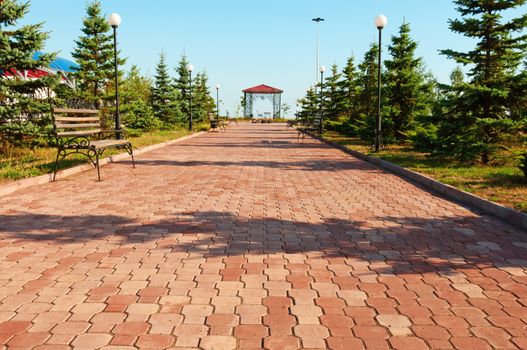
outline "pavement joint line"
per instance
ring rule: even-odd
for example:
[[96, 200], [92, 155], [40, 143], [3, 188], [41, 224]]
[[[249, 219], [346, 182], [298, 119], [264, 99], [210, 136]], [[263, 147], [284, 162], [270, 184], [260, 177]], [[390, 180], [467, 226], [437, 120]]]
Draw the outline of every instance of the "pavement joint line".
[[370, 156], [358, 151], [350, 149], [345, 146], [308, 132], [309, 136], [351, 155], [368, 162], [403, 178], [414, 182], [426, 188], [451, 200], [453, 200], [466, 206], [474, 208], [484, 213], [498, 218], [516, 227], [527, 231], [527, 214], [485, 199], [441, 182], [425, 175], [378, 158]]
[[[51, 182], [53, 181], [53, 173], [49, 173], [43, 175], [22, 179], [0, 185], [0, 197], [6, 196], [24, 188]], [[193, 134], [184, 136], [176, 139], [155, 144], [142, 147], [134, 150], [134, 156], [142, 154], [165, 147], [205, 134], [207, 132], [201, 131]], [[87, 163], [60, 170], [57, 174], [56, 179], [58, 180], [76, 174], [90, 170], [95, 169], [93, 165]], [[130, 156], [126, 151], [115, 155], [109, 156], [99, 160], [99, 164], [101, 167], [107, 164], [116, 162], [125, 159], [130, 158]]]

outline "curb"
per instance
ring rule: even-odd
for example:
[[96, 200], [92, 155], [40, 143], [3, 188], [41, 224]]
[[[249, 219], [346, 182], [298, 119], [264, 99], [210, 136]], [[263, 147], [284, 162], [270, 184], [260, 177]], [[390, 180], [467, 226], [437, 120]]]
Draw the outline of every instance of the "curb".
[[[8, 195], [18, 190], [32, 186], [52, 182], [53, 178], [53, 174], [46, 174], [44, 175], [22, 179], [4, 185], [0, 185], [0, 197]], [[180, 142], [199, 136], [206, 132], [202, 131], [196, 133], [178, 138], [173, 140], [147, 146], [138, 149], [134, 149], [134, 156], [165, 147]], [[83, 172], [95, 168], [90, 164], [83, 164], [72, 167], [58, 171], [56, 178], [59, 179]], [[123, 160], [130, 157], [128, 153], [124, 152], [104, 158], [99, 160], [99, 165], [101, 166]]]
[[311, 137], [329, 145], [355, 157], [375, 165], [390, 172], [417, 183], [449, 199], [477, 209], [486, 214], [499, 218], [516, 227], [523, 230], [527, 230], [527, 215], [521, 212], [490, 201], [438, 181], [420, 173], [405, 168], [375, 157], [370, 156], [348, 148], [335, 142], [327, 140], [314, 134], [308, 133]]

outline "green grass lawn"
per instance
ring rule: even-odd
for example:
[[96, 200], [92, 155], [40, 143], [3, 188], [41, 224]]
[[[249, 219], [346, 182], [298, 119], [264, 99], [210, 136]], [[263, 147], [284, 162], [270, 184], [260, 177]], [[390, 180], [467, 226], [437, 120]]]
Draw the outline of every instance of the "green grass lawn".
[[[52, 172], [57, 151], [56, 148], [50, 148], [44, 147], [35, 149], [23, 148], [13, 148], [4, 154], [0, 154], [0, 183], [4, 183], [15, 180], [41, 175]], [[156, 131], [141, 133], [131, 133], [129, 138], [134, 148], [138, 148], [175, 139], [189, 134], [188, 130], [180, 128], [175, 130]], [[87, 162], [87, 158], [79, 155], [72, 155], [60, 162], [60, 169], [63, 169]], [[111, 149], [103, 154], [106, 156], [122, 152], [124, 150], [113, 150]], [[196, 126], [196, 130], [207, 130], [209, 124]]]
[[442, 182], [484, 198], [527, 213], [527, 182], [521, 171], [517, 168], [512, 160], [507, 158], [499, 159], [496, 164], [487, 166], [479, 164], [471, 164], [461, 163], [451, 159], [438, 158], [430, 157], [428, 153], [417, 152], [408, 146], [400, 145], [394, 145], [378, 153], [374, 153], [368, 148], [369, 144], [356, 138], [347, 137], [334, 132], [326, 132], [324, 137], [352, 149], [396, 164], [431, 177]]

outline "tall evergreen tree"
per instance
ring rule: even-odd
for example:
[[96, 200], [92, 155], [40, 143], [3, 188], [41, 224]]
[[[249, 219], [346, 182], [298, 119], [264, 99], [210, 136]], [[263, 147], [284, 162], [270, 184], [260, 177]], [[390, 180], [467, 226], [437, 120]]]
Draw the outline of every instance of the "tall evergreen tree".
[[56, 81], [55, 77], [49, 76], [37, 79], [28, 79], [24, 78], [24, 72], [31, 71], [41, 67], [47, 67], [55, 55], [44, 54], [34, 60], [34, 52], [43, 49], [45, 41], [48, 37], [47, 33], [42, 32], [42, 24], [26, 25], [14, 28], [18, 23], [29, 11], [29, 2], [21, 4], [15, 0], [2, 0], [0, 4], [0, 72], [5, 73], [0, 75], [0, 139], [12, 142], [21, 142], [28, 135], [38, 133], [40, 128], [45, 126], [49, 121], [45, 118], [43, 113], [49, 111], [49, 102], [42, 99]]
[[504, 20], [503, 15], [505, 11], [523, 6], [527, 0], [495, 0], [491, 1], [471, 0], [455, 0], [457, 9], [463, 18], [449, 21], [451, 30], [478, 41], [473, 50], [466, 52], [450, 50], [441, 50], [443, 54], [459, 63], [470, 67], [468, 75], [471, 80], [459, 87], [463, 93], [463, 99], [459, 100], [457, 110], [462, 111], [464, 120], [459, 120], [466, 128], [457, 128], [457, 134], [470, 132], [475, 143], [456, 145], [444, 150], [468, 158], [480, 156], [483, 163], [488, 163], [492, 154], [498, 148], [501, 141], [516, 132], [518, 124], [510, 110], [510, 103], [518, 98], [514, 96], [517, 81], [516, 77], [518, 68], [524, 58], [527, 47], [527, 36], [524, 31], [527, 26], [527, 14], [508, 20]]
[[338, 108], [345, 116], [348, 120], [348, 124], [355, 124], [354, 122], [358, 119], [357, 104], [357, 100], [359, 91], [358, 82], [358, 73], [354, 61], [354, 57], [350, 55], [343, 70], [342, 69], [341, 79], [338, 84], [339, 90], [341, 94], [340, 105]]
[[299, 111], [297, 114], [298, 118], [305, 121], [312, 119], [315, 116], [319, 109], [318, 98], [313, 87], [310, 87], [307, 91], [305, 96], [297, 101], [297, 104]]
[[339, 82], [341, 78], [341, 74], [339, 72], [338, 67], [335, 63], [331, 68], [331, 75], [327, 77], [324, 83], [323, 90], [323, 103], [324, 121], [336, 121], [341, 114], [340, 106], [341, 106], [342, 95], [339, 86]]
[[[101, 5], [100, 1], [96, 0], [88, 4], [86, 8], [86, 16], [83, 20], [82, 36], [75, 42], [76, 46], [72, 54], [79, 66], [79, 68], [75, 74], [77, 79], [77, 86], [79, 90], [79, 95], [90, 99], [98, 103], [102, 100], [113, 98], [114, 63], [114, 52], [113, 39], [107, 19], [102, 14]], [[118, 58], [118, 65], [124, 64], [125, 60]]]
[[166, 62], [165, 54], [161, 52], [159, 62], [156, 68], [156, 73], [152, 90], [152, 106], [155, 117], [162, 121], [173, 123], [181, 121], [182, 117], [179, 102], [179, 94], [172, 85]]
[[176, 72], [177, 76], [174, 81], [174, 86], [179, 93], [180, 98], [180, 105], [181, 111], [184, 117], [188, 119], [190, 114], [190, 106], [189, 102], [190, 94], [190, 75], [187, 67], [189, 63], [187, 56], [183, 54], [176, 68]]
[[392, 59], [385, 60], [386, 71], [384, 85], [385, 94], [387, 105], [383, 120], [385, 126], [390, 126], [390, 128], [384, 127], [383, 136], [387, 139], [394, 138], [398, 140], [402, 140], [407, 139], [409, 131], [413, 130], [415, 117], [421, 114], [430, 112], [429, 97], [431, 93], [432, 87], [425, 79], [422, 60], [420, 57], [415, 57], [415, 51], [417, 47], [417, 43], [410, 38], [410, 25], [404, 22], [400, 27], [398, 35], [392, 37], [392, 43], [387, 47]]
[[365, 53], [363, 61], [359, 65], [359, 92], [357, 101], [358, 103], [358, 110], [360, 114], [360, 119], [357, 123], [358, 132], [362, 138], [368, 140], [373, 139], [377, 105], [377, 95], [378, 79], [377, 75], [378, 69], [378, 52], [379, 48], [377, 43], [372, 43], [369, 50]]
[[208, 85], [208, 77], [206, 72], [202, 72], [197, 74], [195, 81], [195, 86], [193, 98], [193, 118], [197, 121], [206, 121], [208, 118], [208, 114], [215, 110], [215, 104], [214, 100], [211, 95]]

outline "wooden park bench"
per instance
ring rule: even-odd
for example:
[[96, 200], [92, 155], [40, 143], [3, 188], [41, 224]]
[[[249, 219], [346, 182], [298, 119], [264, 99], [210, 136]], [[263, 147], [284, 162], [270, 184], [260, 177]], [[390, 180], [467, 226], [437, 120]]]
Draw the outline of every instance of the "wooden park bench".
[[134, 169], [135, 164], [132, 145], [128, 140], [114, 137], [117, 135], [125, 136], [124, 130], [106, 130], [102, 128], [99, 110], [93, 109], [59, 108], [52, 108], [53, 128], [53, 133], [55, 137], [58, 150], [54, 168], [53, 181], [55, 180], [58, 169], [59, 162], [69, 155], [74, 154], [81, 154], [87, 157], [97, 169], [98, 180], [101, 181], [99, 163], [100, 156], [109, 148], [125, 149], [131, 156]]
[[216, 117], [211, 113], [209, 113], [208, 116], [210, 123], [211, 130], [217, 130], [219, 129], [221, 131], [226, 132], [226, 124], [227, 124], [225, 120]]
[[318, 113], [312, 118], [310, 118], [297, 126], [298, 135], [297, 136], [297, 140], [301, 135], [302, 137], [302, 142], [304, 138], [308, 133], [318, 134], [320, 133], [321, 125], [323, 121], [322, 118], [322, 114]]

